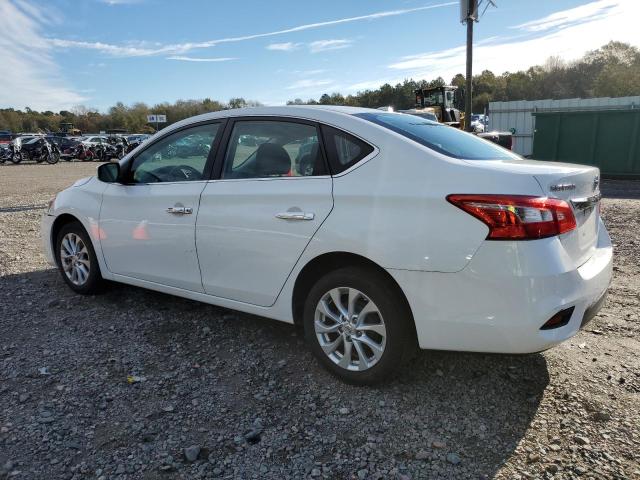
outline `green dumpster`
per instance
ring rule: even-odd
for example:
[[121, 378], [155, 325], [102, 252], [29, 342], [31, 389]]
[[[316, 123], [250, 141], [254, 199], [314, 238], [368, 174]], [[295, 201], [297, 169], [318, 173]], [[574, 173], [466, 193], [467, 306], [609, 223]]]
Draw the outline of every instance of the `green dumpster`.
[[563, 112], [534, 112], [535, 126], [532, 158], [540, 160], [557, 161], [591, 165], [599, 167], [603, 175], [612, 176], [633, 176], [640, 177], [640, 109], [627, 109], [625, 110], [598, 110]]

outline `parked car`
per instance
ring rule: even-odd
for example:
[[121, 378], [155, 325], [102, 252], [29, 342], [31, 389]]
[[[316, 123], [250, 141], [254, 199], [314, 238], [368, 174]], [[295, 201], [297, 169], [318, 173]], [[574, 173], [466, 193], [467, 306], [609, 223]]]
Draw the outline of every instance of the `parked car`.
[[9, 131], [0, 131], [0, 145], [3, 144], [9, 144], [11, 143], [13, 139], [13, 134]]
[[90, 136], [86, 136], [82, 137], [82, 141], [85, 145], [90, 146], [100, 145], [104, 143], [108, 143], [108, 138], [107, 136], [95, 135], [88, 135]]
[[487, 117], [483, 114], [471, 114], [471, 122], [472, 130], [477, 133], [483, 133], [488, 126], [488, 121]]
[[[419, 348], [490, 352], [523, 353], [543, 351], [573, 336], [601, 308], [612, 274], [612, 245], [600, 216], [599, 170], [591, 166], [532, 161], [457, 129], [408, 115], [361, 108], [318, 106], [289, 106], [230, 110], [201, 115], [171, 125], [137, 151], [116, 163], [101, 164], [96, 177], [83, 178], [51, 200], [42, 221], [43, 245], [49, 261], [58, 266], [63, 279], [73, 291], [86, 295], [100, 289], [104, 279], [130, 284], [300, 325], [312, 351], [327, 369], [349, 382], [370, 383], [382, 380]], [[269, 139], [248, 146], [246, 136]], [[186, 157], [178, 154], [188, 144], [194, 146]]]
[[513, 139], [513, 134], [510, 132], [491, 131], [487, 132], [476, 133], [478, 137], [479, 137], [497, 144], [509, 150], [512, 150], [514, 146]]

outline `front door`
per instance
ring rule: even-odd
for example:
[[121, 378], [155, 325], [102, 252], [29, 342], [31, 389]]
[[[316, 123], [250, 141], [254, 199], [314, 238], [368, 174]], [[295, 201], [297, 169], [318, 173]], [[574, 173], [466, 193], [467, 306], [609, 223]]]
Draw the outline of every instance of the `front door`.
[[291, 120], [244, 119], [233, 122], [219, 179], [209, 182], [203, 192], [196, 228], [196, 238], [203, 283], [206, 293], [224, 298], [268, 307], [273, 304], [298, 259], [317, 230], [332, 209], [332, 180], [327, 171], [316, 125], [310, 122]]
[[99, 224], [102, 248], [108, 270], [115, 274], [198, 292], [203, 291], [195, 244], [195, 221], [199, 206], [200, 196], [206, 184], [217, 143], [216, 139], [222, 130], [219, 123], [207, 123], [179, 130], [151, 144], [133, 159], [126, 171], [127, 184], [110, 184], [104, 192]]

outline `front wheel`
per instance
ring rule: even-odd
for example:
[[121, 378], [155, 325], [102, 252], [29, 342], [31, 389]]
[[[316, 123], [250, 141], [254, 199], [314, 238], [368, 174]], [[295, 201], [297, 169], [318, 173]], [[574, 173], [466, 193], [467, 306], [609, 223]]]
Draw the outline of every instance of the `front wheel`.
[[63, 279], [71, 289], [80, 294], [93, 294], [101, 290], [103, 283], [96, 255], [89, 237], [84, 228], [79, 222], [73, 222], [63, 226], [58, 233], [55, 252], [59, 270]]
[[52, 164], [57, 164], [60, 159], [60, 155], [56, 152], [51, 152], [46, 158], [47, 163]]
[[416, 348], [416, 339], [411, 314], [405, 300], [395, 284], [384, 275], [372, 269], [355, 267], [347, 267], [330, 273], [318, 280], [309, 293], [304, 308], [304, 325], [305, 337], [314, 354], [325, 368], [347, 382], [357, 384], [375, 384], [387, 378]]
[[13, 154], [11, 158], [12, 163], [17, 164], [19, 164], [23, 159], [23, 158], [20, 152], [17, 152]]

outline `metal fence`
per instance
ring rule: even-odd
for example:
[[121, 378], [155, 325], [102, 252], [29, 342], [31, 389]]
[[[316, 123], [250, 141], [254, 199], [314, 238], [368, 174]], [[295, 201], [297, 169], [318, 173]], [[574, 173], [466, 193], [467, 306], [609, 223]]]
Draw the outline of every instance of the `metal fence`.
[[514, 146], [513, 150], [522, 155], [529, 156], [533, 154], [533, 140], [535, 129], [535, 118], [533, 114], [539, 112], [568, 112], [602, 110], [622, 110], [640, 108], [640, 96], [614, 98], [606, 97], [586, 99], [539, 100], [529, 101], [489, 102], [489, 130], [512, 131], [514, 135]]
[[557, 161], [593, 165], [599, 167], [604, 176], [640, 177], [640, 109], [602, 109], [564, 112], [535, 112], [536, 128], [533, 149], [533, 159]]

